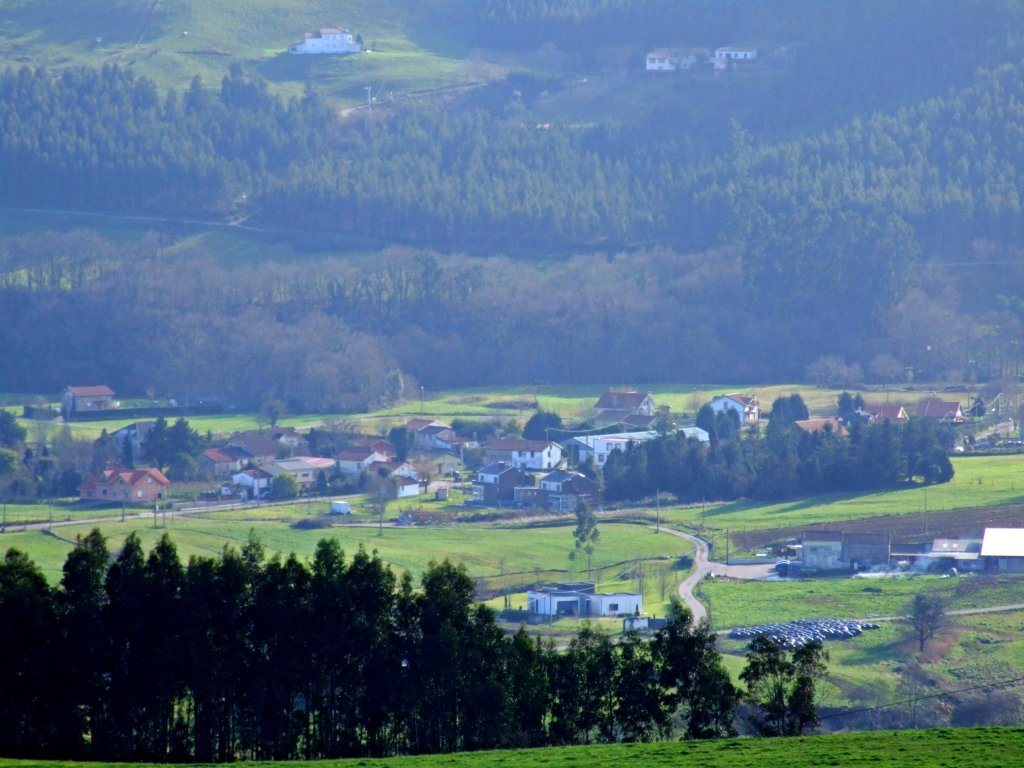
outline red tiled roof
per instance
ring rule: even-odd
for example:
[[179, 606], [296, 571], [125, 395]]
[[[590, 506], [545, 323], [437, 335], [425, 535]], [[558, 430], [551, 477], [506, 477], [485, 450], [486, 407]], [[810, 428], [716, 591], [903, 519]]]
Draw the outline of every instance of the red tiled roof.
[[644, 393], [633, 390], [607, 390], [600, 398], [595, 406], [596, 409], [624, 409], [633, 411], [642, 406], [649, 395]]
[[927, 417], [939, 419], [962, 420], [963, 416], [960, 403], [955, 401], [944, 401], [937, 398], [929, 398], [919, 402], [917, 415], [920, 417]]
[[873, 415], [876, 419], [894, 421], [903, 420], [907, 419], [907, 415], [902, 405], [865, 405], [863, 410]]
[[99, 476], [89, 476], [82, 482], [82, 488], [99, 486], [104, 485], [109, 486], [120, 483], [132, 487], [148, 477], [160, 485], [167, 486], [170, 482], [159, 469], [151, 468], [127, 469], [115, 468], [106, 470]]
[[405, 427], [407, 430], [417, 432], [435, 423], [434, 420], [421, 418], [413, 418], [406, 422]]
[[203, 457], [214, 463], [227, 463], [234, 462], [236, 459], [225, 451], [217, 448], [211, 448], [203, 451]]
[[114, 392], [108, 387], [104, 385], [96, 386], [78, 386], [80, 387], [69, 386], [68, 390], [73, 396], [80, 397], [114, 396]]
[[334, 460], [347, 461], [363, 461], [367, 459], [375, 453], [374, 449], [367, 447], [359, 447], [341, 451], [333, 456]]
[[818, 419], [797, 420], [793, 422], [796, 427], [808, 433], [823, 432], [829, 431], [839, 437], [846, 437], [848, 433], [844, 425], [839, 419], [833, 418], [820, 418]]

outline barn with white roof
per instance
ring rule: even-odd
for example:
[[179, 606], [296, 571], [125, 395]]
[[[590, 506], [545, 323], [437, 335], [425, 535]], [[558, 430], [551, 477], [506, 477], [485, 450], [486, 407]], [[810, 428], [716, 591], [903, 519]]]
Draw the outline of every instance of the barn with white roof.
[[981, 556], [986, 559], [989, 569], [1001, 572], [1024, 573], [1024, 528], [985, 528], [981, 549]]

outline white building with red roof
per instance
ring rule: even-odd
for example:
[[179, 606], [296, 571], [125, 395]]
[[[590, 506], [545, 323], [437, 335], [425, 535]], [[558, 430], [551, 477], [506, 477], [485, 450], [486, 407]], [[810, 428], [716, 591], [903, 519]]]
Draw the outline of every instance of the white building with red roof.
[[148, 503], [164, 499], [170, 482], [159, 469], [151, 468], [125, 469], [114, 468], [106, 470], [101, 474], [87, 477], [80, 486], [80, 496], [81, 500], [135, 503]]

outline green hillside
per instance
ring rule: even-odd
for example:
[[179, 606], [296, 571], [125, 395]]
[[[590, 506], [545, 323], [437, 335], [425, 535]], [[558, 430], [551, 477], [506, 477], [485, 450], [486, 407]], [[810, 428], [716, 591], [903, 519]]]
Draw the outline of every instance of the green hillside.
[[[400, 94], [501, 77], [503, 68], [453, 59], [431, 49], [429, 41], [431, 2], [404, 3], [399, 0], [347, 0], [339, 3], [322, 0], [247, 0], [244, 4], [227, 0], [180, 1], [142, 0], [77, 0], [73, 4], [56, 0], [3, 0], [0, 4], [0, 67], [28, 65], [58, 69], [75, 65], [102, 66], [112, 64], [128, 67], [166, 87], [183, 88], [197, 75], [210, 85], [218, 82], [232, 64], [244, 64], [291, 92], [297, 93], [309, 82], [338, 97], [345, 104], [365, 101], [365, 85], [377, 91]], [[303, 32], [329, 26], [346, 27], [362, 37], [371, 54], [340, 57], [289, 57], [284, 53], [288, 45], [302, 40]], [[417, 23], [422, 19], [427, 26], [425, 34]]]
[[[753, 765], [782, 766], [789, 768], [819, 768], [832, 765], [847, 768], [937, 768], [941, 767], [1004, 768], [1017, 762], [1024, 739], [1024, 728], [978, 728], [844, 734], [834, 736], [763, 740], [750, 739], [707, 742], [674, 742], [469, 753], [451, 755], [309, 762], [264, 762], [256, 764], [240, 763], [235, 765], [258, 765], [270, 768], [344, 768], [351, 766], [378, 766], [382, 768], [479, 768], [494, 766], [505, 768], [600, 768], [634, 764], [652, 767], [669, 766], [676, 768], [748, 768]], [[69, 764], [51, 761], [0, 760], [0, 768], [61, 768]], [[106, 768], [108, 764], [95, 763], [79, 765]]]

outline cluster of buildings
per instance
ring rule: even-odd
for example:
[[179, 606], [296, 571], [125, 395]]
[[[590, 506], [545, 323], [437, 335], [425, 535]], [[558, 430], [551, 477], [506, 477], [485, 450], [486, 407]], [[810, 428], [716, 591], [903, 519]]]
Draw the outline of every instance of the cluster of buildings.
[[645, 55], [645, 71], [672, 71], [687, 70], [698, 64], [703, 64], [717, 70], [721, 70], [738, 63], [751, 62], [757, 59], [758, 51], [756, 47], [748, 46], [724, 46], [711, 51], [707, 48], [666, 47], [653, 50]]
[[985, 528], [981, 538], [966, 537], [958, 539], [939, 538], [923, 545], [893, 545], [890, 534], [876, 533], [847, 533], [840, 531], [810, 531], [803, 534], [799, 543], [789, 547], [795, 561], [804, 572], [884, 570], [938, 571], [1024, 573], [1024, 528]]

